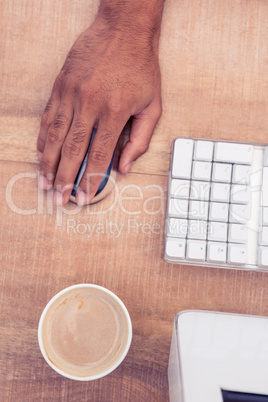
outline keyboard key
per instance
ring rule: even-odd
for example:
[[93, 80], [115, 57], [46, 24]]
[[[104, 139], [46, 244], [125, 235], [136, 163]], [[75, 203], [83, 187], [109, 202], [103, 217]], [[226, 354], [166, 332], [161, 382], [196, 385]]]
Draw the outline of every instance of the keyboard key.
[[206, 161], [212, 161], [213, 152], [213, 148], [214, 146], [213, 142], [207, 141], [196, 141], [195, 145], [194, 158], [195, 160]]
[[192, 179], [195, 180], [200, 180], [209, 181], [211, 176], [211, 169], [212, 165], [211, 162], [207, 162], [195, 161], [193, 162]]
[[194, 141], [189, 139], [178, 139], [175, 141], [174, 148], [173, 160], [172, 171], [172, 176], [175, 178], [190, 179], [191, 175]]
[[230, 224], [229, 226], [228, 241], [231, 243], [246, 243], [247, 239], [247, 228], [245, 225], [241, 224]]
[[262, 196], [261, 198], [262, 206], [267, 207], [268, 207], [268, 167], [264, 167], [263, 169], [262, 184]]
[[166, 254], [170, 257], [172, 258], [183, 259], [185, 258], [185, 249], [186, 241], [185, 239], [167, 238], [166, 247]]
[[209, 222], [208, 225], [208, 240], [223, 242], [226, 242], [227, 240], [227, 223], [223, 222]]
[[171, 198], [169, 202], [169, 208], [168, 213], [170, 217], [185, 218], [187, 218], [188, 212], [188, 204], [189, 204], [188, 200], [184, 199], [181, 199]]
[[244, 245], [235, 244], [229, 243], [228, 248], [228, 258], [227, 262], [231, 264], [245, 265], [247, 261], [247, 257], [246, 246]]
[[226, 243], [208, 242], [207, 259], [207, 261], [212, 262], [226, 263], [227, 248], [227, 244]]
[[268, 167], [268, 147], [265, 147], [264, 151], [263, 166]]
[[222, 202], [228, 203], [229, 202], [230, 192], [230, 185], [225, 183], [212, 183], [211, 186], [211, 198], [210, 196], [211, 201]]
[[206, 221], [196, 220], [189, 220], [188, 225], [188, 233], [187, 237], [190, 239], [194, 239], [205, 240], [207, 236], [207, 223]]
[[229, 214], [228, 204], [224, 203], [212, 202], [210, 203], [209, 214], [209, 219], [210, 221], [214, 221], [227, 222], [228, 220], [228, 212]]
[[253, 158], [253, 145], [235, 143], [223, 142], [219, 142], [215, 144], [214, 159], [215, 161], [231, 163], [238, 164], [246, 164], [251, 165]]
[[261, 267], [268, 267], [268, 247], [260, 246], [258, 250], [258, 266]]
[[170, 195], [171, 197], [182, 198], [189, 198], [190, 188], [190, 182], [189, 180], [173, 179], [171, 181], [170, 191]]
[[189, 209], [189, 215], [188, 213], [189, 219], [194, 219], [207, 220], [208, 214], [208, 202], [206, 201], [202, 201], [190, 200]]
[[212, 180], [212, 181], [219, 182], [231, 183], [232, 166], [231, 164], [219, 163], [213, 163]]
[[259, 245], [266, 246], [268, 246], [268, 226], [263, 226], [265, 227], [262, 227], [259, 233]]
[[261, 210], [261, 218], [260, 222], [261, 226], [268, 226], [268, 207], [262, 207]]
[[232, 182], [234, 183], [243, 184], [249, 184], [250, 181], [251, 167], [246, 165], [234, 165], [233, 168]]
[[231, 187], [231, 202], [233, 203], [244, 204], [248, 204], [249, 202], [250, 196], [249, 187], [245, 185], [235, 184], [234, 183]]
[[209, 200], [210, 192], [210, 187], [211, 187], [209, 182], [201, 181], [192, 181], [191, 184], [190, 198], [193, 199], [208, 201]]
[[170, 218], [167, 222], [167, 232], [168, 236], [183, 238], [186, 238], [187, 233], [188, 221], [185, 219]]
[[231, 204], [230, 207], [230, 214], [229, 221], [233, 223], [240, 223], [245, 224], [250, 218], [250, 209], [248, 205], [235, 204]]
[[190, 240], [190, 239], [187, 241], [186, 254], [187, 259], [195, 261], [205, 261], [206, 253], [206, 243], [205, 241], [197, 240]]

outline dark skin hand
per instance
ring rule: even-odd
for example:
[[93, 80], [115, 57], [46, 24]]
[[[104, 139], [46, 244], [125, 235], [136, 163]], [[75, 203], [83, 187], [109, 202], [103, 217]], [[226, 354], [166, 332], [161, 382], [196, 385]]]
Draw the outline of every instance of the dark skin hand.
[[[101, 180], [109, 165], [120, 134], [128, 120], [132, 117], [130, 137], [121, 154], [119, 165], [120, 172], [124, 174], [129, 171], [133, 162], [148, 149], [152, 134], [161, 114], [161, 93], [160, 72], [158, 60], [158, 45], [164, 0], [152, 0], [144, 4], [141, 0], [120, 0], [102, 0], [100, 6], [99, 12], [93, 24], [81, 34], [72, 47], [52, 89], [52, 93], [42, 117], [37, 144], [38, 156], [40, 160], [39, 187], [46, 190], [53, 188], [53, 200], [56, 205], [64, 205], [69, 201], [74, 181], [89, 145], [93, 128], [97, 126], [97, 133], [90, 151], [86, 170], [81, 181], [76, 197], [78, 205], [88, 204], [95, 195]], [[146, 9], [141, 13], [141, 7]]]

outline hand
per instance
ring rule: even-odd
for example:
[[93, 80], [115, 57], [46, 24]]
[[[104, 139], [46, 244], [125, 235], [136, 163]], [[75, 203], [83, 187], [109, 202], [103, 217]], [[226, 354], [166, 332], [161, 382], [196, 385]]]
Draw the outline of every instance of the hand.
[[38, 154], [40, 161], [39, 187], [47, 190], [54, 187], [53, 200], [56, 205], [64, 205], [69, 201], [74, 181], [89, 145], [93, 127], [97, 127], [97, 132], [89, 154], [87, 166], [75, 198], [79, 205], [85, 205], [93, 198], [99, 186], [102, 177], [109, 165], [120, 134], [127, 121], [132, 116], [130, 137], [122, 152], [119, 165], [120, 172], [124, 174], [129, 171], [133, 162], [148, 149], [152, 134], [161, 114], [161, 96], [160, 73], [158, 59], [158, 40], [144, 33], [139, 35], [112, 27], [99, 15], [95, 21], [76, 41], [70, 51], [61, 71], [55, 81], [50, 99], [42, 116], [37, 145]]

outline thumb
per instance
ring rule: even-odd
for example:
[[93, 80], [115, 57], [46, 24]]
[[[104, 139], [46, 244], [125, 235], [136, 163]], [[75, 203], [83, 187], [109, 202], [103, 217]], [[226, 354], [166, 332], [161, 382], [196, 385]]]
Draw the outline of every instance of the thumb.
[[148, 150], [151, 138], [156, 125], [161, 115], [161, 107], [156, 112], [155, 108], [150, 112], [147, 108], [147, 112], [133, 117], [132, 124], [130, 132], [130, 137], [123, 150], [121, 155], [119, 165], [119, 169], [122, 174], [128, 173], [132, 166], [134, 161], [137, 159]]

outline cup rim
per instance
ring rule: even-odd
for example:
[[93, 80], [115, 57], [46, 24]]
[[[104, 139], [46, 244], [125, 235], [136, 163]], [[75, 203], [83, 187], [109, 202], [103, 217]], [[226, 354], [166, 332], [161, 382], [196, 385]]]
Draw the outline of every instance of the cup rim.
[[[132, 338], [132, 325], [129, 313], [126, 307], [120, 298], [114, 293], [108, 289], [100, 285], [84, 283], [73, 285], [63, 289], [52, 297], [47, 304], [43, 310], [41, 316], [39, 320], [38, 329], [38, 341], [40, 350], [45, 360], [52, 369], [62, 376], [73, 380], [84, 381], [89, 381], [99, 379], [109, 374], [117, 368], [122, 362], [126, 356], [129, 350], [131, 344]], [[86, 288], [90, 288], [97, 289], [111, 296], [114, 300], [118, 302], [124, 313], [127, 321], [128, 329], [128, 335], [126, 344], [125, 348], [123, 352], [116, 362], [110, 367], [104, 371], [100, 373], [94, 375], [86, 376], [82, 377], [69, 374], [65, 372], [59, 368], [51, 362], [46, 353], [43, 341], [42, 334], [44, 320], [47, 313], [52, 304], [60, 297], [64, 294], [74, 289], [81, 288]]]

